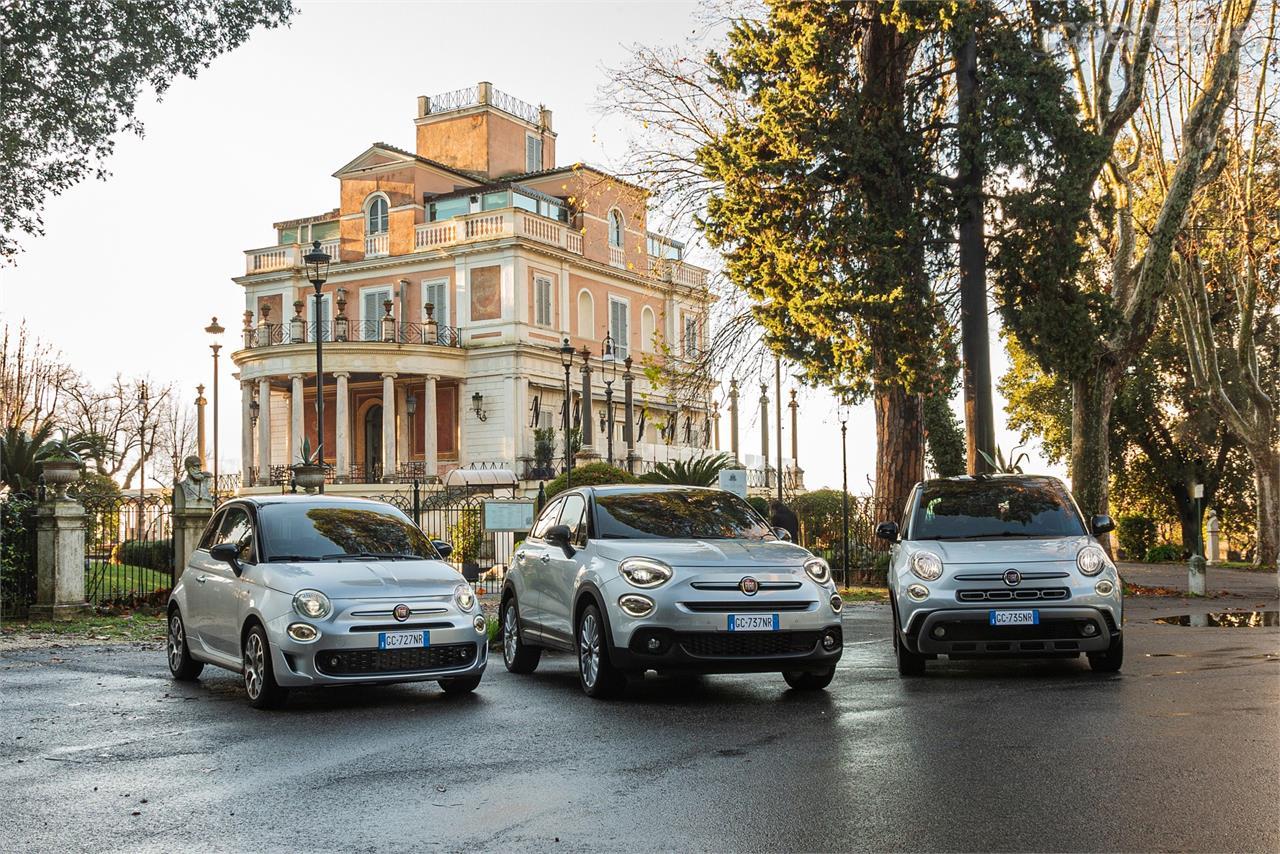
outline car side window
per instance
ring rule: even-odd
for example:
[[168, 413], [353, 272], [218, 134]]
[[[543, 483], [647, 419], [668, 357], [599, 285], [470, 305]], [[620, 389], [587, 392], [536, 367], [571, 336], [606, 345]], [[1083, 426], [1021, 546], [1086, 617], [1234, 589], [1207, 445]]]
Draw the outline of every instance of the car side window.
[[254, 533], [253, 526], [248, 513], [240, 507], [232, 507], [226, 511], [217, 539], [217, 544], [231, 543], [237, 546], [239, 560], [246, 563], [257, 563], [254, 554]]
[[529, 535], [531, 539], [544, 540], [547, 529], [555, 525], [560, 513], [560, 509], [563, 503], [563, 499], [559, 499], [550, 503], [544, 510], [538, 519]]
[[226, 512], [219, 512], [212, 517], [203, 534], [197, 548], [206, 551], [218, 542], [217, 536], [222, 522]]
[[587, 537], [585, 512], [586, 506], [585, 500], [581, 494], [573, 494], [565, 498], [559, 520], [559, 524], [567, 526], [571, 533], [571, 541], [576, 545], [585, 545]]

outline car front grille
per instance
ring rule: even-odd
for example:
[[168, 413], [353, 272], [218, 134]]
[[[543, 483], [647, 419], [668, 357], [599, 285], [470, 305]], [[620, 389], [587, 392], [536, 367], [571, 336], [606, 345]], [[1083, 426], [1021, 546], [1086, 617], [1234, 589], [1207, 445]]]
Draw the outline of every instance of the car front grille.
[[448, 670], [466, 666], [474, 661], [476, 654], [476, 646], [473, 642], [420, 648], [413, 648], [390, 650], [368, 649], [319, 651], [315, 656], [316, 670], [326, 675], [347, 676], [374, 674], [409, 673], [436, 670]]
[[822, 633], [814, 631], [798, 632], [762, 632], [684, 633], [677, 635], [677, 642], [687, 655], [704, 658], [730, 658], [763, 657], [812, 653], [820, 639]]
[[966, 590], [957, 591], [956, 597], [958, 601], [966, 602], [987, 601], [1029, 601], [1064, 600], [1070, 598], [1070, 592], [1068, 588], [1030, 588], [1016, 589], [1002, 588], [1004, 589]]
[[771, 602], [764, 600], [744, 600], [733, 601], [697, 601], [680, 603], [690, 611], [702, 613], [710, 612], [729, 613], [786, 612], [806, 611], [815, 606], [816, 602], [806, 601], [781, 601]]
[[[700, 590], [736, 591], [740, 589], [740, 581], [708, 582], [700, 582], [696, 581], [689, 584], [692, 588]], [[791, 590], [800, 589], [801, 581], [758, 581], [760, 591]]]
[[968, 620], [947, 621], [936, 624], [944, 627], [946, 631], [945, 640], [950, 642], [963, 641], [1030, 641], [1075, 638], [1081, 638], [1080, 626], [1087, 621], [1069, 618], [1061, 619], [1043, 619], [1037, 625], [991, 626], [986, 621]]

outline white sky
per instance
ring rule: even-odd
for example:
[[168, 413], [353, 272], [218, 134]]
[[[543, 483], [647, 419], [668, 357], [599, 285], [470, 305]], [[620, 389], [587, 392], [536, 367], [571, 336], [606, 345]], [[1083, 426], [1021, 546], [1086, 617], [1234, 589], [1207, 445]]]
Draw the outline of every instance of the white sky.
[[[244, 272], [243, 251], [275, 243], [271, 222], [328, 211], [338, 204], [338, 183], [331, 173], [377, 140], [413, 150], [416, 98], [486, 81], [519, 98], [554, 110], [558, 162], [590, 161], [608, 166], [625, 148], [624, 130], [593, 112], [607, 67], [620, 64], [630, 43], [675, 43], [693, 30], [695, 3], [304, 3], [290, 28], [256, 33], [243, 47], [214, 61], [196, 80], [177, 79], [161, 104], [145, 97], [139, 107], [147, 136], [119, 138], [107, 182], [89, 181], [50, 201], [45, 212], [46, 237], [28, 240], [15, 268], [0, 268], [0, 314], [13, 325], [22, 320], [94, 382], [105, 383], [118, 373], [176, 382], [191, 401], [198, 383], [211, 386], [211, 360], [203, 328], [215, 314], [226, 328], [224, 358], [234, 349], [243, 310], [243, 291], [229, 279]], [[840, 485], [840, 444], [834, 401], [823, 392], [801, 391], [799, 459], [810, 488]], [[864, 492], [874, 468], [874, 414], [869, 404], [856, 408], [849, 423], [849, 483], [852, 492]], [[220, 470], [237, 471], [239, 454], [239, 391], [223, 358]], [[742, 449], [759, 451], [758, 389], [746, 388], [743, 402]], [[1001, 376], [1007, 361], [993, 326], [993, 374]], [[1014, 436], [1001, 428], [997, 442], [1006, 451], [1017, 443]], [[784, 454], [790, 455], [789, 419], [784, 411]], [[722, 419], [722, 446], [728, 449], [728, 417]], [[1045, 468], [1035, 448], [1030, 471]], [[997, 398], [997, 423], [1003, 424], [1003, 399]]]

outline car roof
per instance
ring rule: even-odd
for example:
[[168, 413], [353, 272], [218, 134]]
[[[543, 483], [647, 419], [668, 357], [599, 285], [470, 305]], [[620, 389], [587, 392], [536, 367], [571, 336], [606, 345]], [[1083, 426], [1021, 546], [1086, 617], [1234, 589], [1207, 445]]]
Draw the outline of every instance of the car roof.
[[355, 496], [347, 496], [295, 494], [288, 493], [284, 494], [252, 495], [240, 496], [232, 500], [251, 504], [258, 507], [276, 504], [298, 504], [329, 505], [348, 504], [354, 502], [383, 503], [387, 502]]
[[1043, 484], [1048, 483], [1061, 485], [1062, 481], [1057, 477], [1046, 475], [1011, 473], [993, 473], [974, 476], [970, 475], [963, 475], [944, 478], [934, 478], [922, 482], [926, 487], [932, 484], [950, 483], [963, 484], [974, 484], [995, 481]]
[[647, 493], [681, 491], [720, 491], [714, 488], [674, 484], [618, 484], [614, 485], [583, 486], [575, 489], [589, 490], [597, 494], [607, 495], [616, 494]]

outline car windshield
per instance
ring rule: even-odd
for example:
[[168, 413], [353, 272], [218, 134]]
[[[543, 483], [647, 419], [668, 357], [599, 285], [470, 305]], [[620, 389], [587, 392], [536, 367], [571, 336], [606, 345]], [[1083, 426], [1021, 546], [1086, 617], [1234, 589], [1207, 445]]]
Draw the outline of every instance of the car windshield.
[[775, 538], [773, 532], [747, 503], [732, 493], [715, 490], [666, 490], [625, 493], [597, 493], [595, 501], [598, 536], [608, 539], [733, 539], [770, 540]]
[[258, 517], [268, 561], [310, 561], [360, 558], [397, 559], [440, 559], [429, 539], [398, 509], [384, 503], [354, 502], [310, 504], [292, 502], [266, 505], [259, 509]]
[[912, 519], [909, 536], [911, 540], [987, 539], [1007, 537], [1045, 538], [1083, 535], [1085, 531], [1081, 520], [1063, 487], [1052, 481], [1031, 481], [994, 478], [978, 481], [956, 480], [926, 481]]

